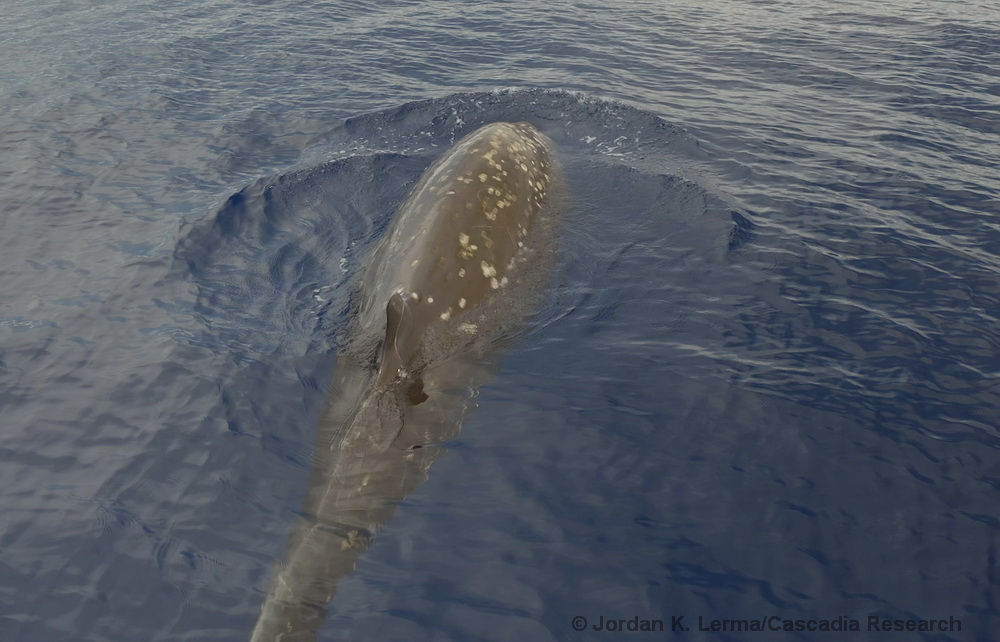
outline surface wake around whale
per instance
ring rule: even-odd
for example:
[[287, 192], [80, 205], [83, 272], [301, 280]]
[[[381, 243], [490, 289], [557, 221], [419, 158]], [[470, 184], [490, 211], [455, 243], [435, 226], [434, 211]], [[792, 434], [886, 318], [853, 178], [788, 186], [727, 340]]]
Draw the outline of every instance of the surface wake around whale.
[[528, 123], [492, 123], [461, 139], [423, 174], [370, 257], [357, 295], [352, 322], [332, 378], [330, 395], [319, 426], [309, 490], [281, 561], [276, 567], [251, 639], [257, 641], [315, 640], [339, 581], [353, 570], [357, 560], [401, 501], [425, 480], [428, 468], [443, 450], [442, 443], [455, 437], [467, 412], [473, 407], [471, 395], [489, 376], [488, 357], [500, 337], [517, 323], [529, 307], [540, 268], [553, 251], [535, 219], [551, 208], [554, 169], [551, 141]]

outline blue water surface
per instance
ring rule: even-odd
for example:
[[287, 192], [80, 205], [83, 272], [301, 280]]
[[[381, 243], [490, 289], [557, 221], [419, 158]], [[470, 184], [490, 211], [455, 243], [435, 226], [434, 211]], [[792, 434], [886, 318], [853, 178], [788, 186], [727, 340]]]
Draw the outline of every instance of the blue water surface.
[[[184, 0], [7, 0], [0, 22], [0, 642], [246, 640], [307, 486], [317, 425], [365, 256], [420, 173], [459, 137], [487, 122], [528, 120], [554, 140], [570, 196], [558, 240], [551, 286], [490, 380], [477, 391], [475, 412], [338, 589], [320, 640], [868, 639], [1000, 640], [1000, 177], [1000, 8], [992, 0], [599, 2]], [[770, 618], [859, 622], [860, 633], [712, 631], [710, 621]], [[870, 618], [960, 621], [945, 632], [868, 632]], [[663, 620], [662, 634], [596, 631], [601, 619]]]

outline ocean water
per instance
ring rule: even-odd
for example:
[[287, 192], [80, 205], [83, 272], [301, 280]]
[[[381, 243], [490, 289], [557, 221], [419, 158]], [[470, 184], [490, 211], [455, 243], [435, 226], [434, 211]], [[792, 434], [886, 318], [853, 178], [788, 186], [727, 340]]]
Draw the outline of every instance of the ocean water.
[[[276, 1], [7, 0], [0, 20], [0, 642], [246, 640], [307, 486], [317, 422], [364, 257], [424, 168], [460, 136], [489, 121], [529, 120], [554, 140], [571, 197], [557, 246], [551, 288], [476, 397], [478, 407], [336, 592], [320, 640], [865, 639], [1000, 640], [1000, 176], [1000, 6], [988, 0], [647, 2]], [[711, 631], [713, 621], [769, 619], [860, 623], [859, 633]], [[944, 632], [868, 631], [871, 619], [948, 621]], [[596, 631], [602, 620], [663, 620], [663, 633]]]

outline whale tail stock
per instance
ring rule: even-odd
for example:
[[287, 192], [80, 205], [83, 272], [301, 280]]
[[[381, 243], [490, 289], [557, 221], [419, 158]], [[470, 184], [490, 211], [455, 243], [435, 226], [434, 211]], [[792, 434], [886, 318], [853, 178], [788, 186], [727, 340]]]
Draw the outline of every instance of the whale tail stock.
[[[253, 642], [313, 640], [326, 618], [327, 605], [333, 597], [339, 582], [352, 573], [359, 558], [373, 543], [377, 533], [392, 516], [400, 501], [426, 480], [426, 472], [444, 449], [435, 443], [416, 443], [417, 431], [426, 439], [447, 439], [457, 428], [433, 435], [445, 426], [436, 422], [429, 424], [398, 406], [398, 399], [388, 391], [379, 391], [370, 374], [348, 364], [342, 388], [358, 390], [357, 382], [367, 380], [367, 393], [352, 412], [336, 401], [323, 413], [334, 422], [321, 426], [307, 497], [295, 520], [282, 562], [277, 566], [251, 638]], [[347, 413], [346, 424], [336, 421]]]

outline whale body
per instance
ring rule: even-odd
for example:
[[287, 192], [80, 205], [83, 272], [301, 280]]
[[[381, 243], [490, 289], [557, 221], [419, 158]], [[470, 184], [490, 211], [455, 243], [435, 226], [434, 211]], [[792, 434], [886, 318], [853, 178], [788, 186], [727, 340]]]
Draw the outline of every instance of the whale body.
[[375, 365], [339, 359], [319, 429], [308, 493], [295, 523], [282, 562], [276, 566], [251, 641], [315, 640], [338, 582], [352, 572], [358, 559], [402, 499], [426, 479], [426, 471], [443, 450], [441, 443], [455, 437], [468, 406], [469, 391], [486, 379], [474, 356], [500, 325], [498, 319], [516, 294], [510, 290], [536, 218], [549, 199], [553, 169], [552, 142], [529, 123], [493, 123], [468, 134], [429, 167], [401, 206], [368, 261], [347, 343], [364, 346], [367, 338], [381, 336], [381, 344], [373, 352]]

